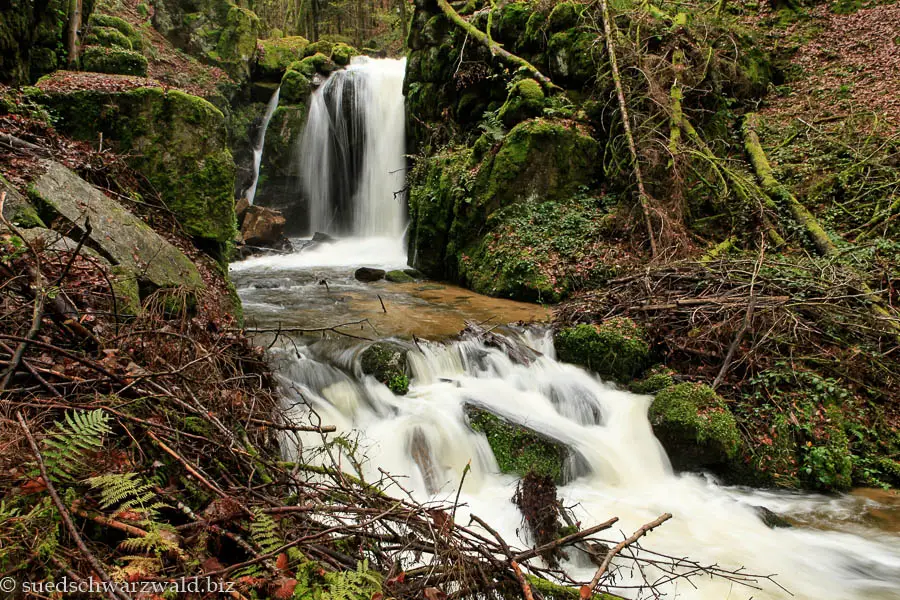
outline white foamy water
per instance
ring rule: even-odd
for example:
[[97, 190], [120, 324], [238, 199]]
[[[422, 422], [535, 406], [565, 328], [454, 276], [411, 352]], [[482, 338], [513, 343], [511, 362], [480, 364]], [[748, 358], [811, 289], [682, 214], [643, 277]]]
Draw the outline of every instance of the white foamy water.
[[[400, 269], [407, 268], [407, 255], [402, 235], [396, 238], [378, 237], [341, 239], [331, 243], [324, 243], [300, 252], [281, 255], [263, 255], [230, 264], [230, 269], [234, 272], [246, 271], [265, 272], [287, 271], [308, 268], [370, 267], [386, 269]], [[294, 242], [301, 245], [304, 240]]]
[[260, 128], [259, 134], [253, 146], [253, 179], [246, 193], [249, 204], [253, 205], [258, 184], [261, 164], [264, 149], [266, 132], [272, 117], [278, 105], [280, 94], [280, 86], [272, 95], [267, 105]]
[[401, 236], [405, 225], [405, 106], [402, 91], [406, 59], [374, 59], [356, 56], [347, 68], [335, 72], [312, 94], [306, 126], [298, 147], [300, 179], [304, 195], [308, 201], [311, 232], [319, 231], [336, 234], [363, 236]]
[[[298, 359], [294, 349], [273, 354], [289, 398], [300, 389], [324, 420], [344, 432], [356, 431], [362, 442], [367, 477], [378, 479], [378, 467], [407, 478], [402, 484], [420, 500], [438, 499], [452, 502], [467, 462], [473, 469], [465, 479], [457, 520], [465, 524], [469, 512], [479, 515], [520, 548], [532, 545], [522, 529], [521, 515], [511, 502], [516, 480], [500, 473], [485, 437], [467, 428], [464, 404], [479, 405], [565, 443], [582, 458], [577, 477], [559, 488], [560, 495], [584, 528], [618, 515], [620, 522], [604, 536], [616, 542], [666, 511], [675, 517], [642, 540], [643, 548], [730, 569], [745, 567], [749, 573], [772, 575], [798, 599], [865, 600], [900, 598], [900, 537], [869, 528], [862, 534], [800, 528], [768, 529], [753, 507], [761, 505], [790, 514], [791, 510], [809, 511], [848, 502], [849, 496], [828, 497], [722, 487], [703, 475], [673, 473], [664, 451], [653, 435], [646, 414], [651, 399], [618, 390], [577, 367], [556, 361], [549, 335], [524, 332], [527, 343], [544, 354], [528, 366], [515, 364], [502, 352], [470, 340], [443, 345], [422, 342], [409, 353], [413, 376], [409, 395], [399, 398], [370, 377], [362, 377], [354, 361], [362, 348], [347, 348], [328, 341], [300, 349], [303, 357]], [[696, 578], [693, 585], [681, 579], [662, 588], [666, 598], [733, 599], [793, 597], [765, 580], [759, 591], [720, 580]], [[633, 598], [640, 583], [638, 572], [620, 569], [611, 591]], [[585, 581], [591, 579], [595, 566], [577, 561], [565, 566]], [[304, 437], [304, 446], [316, 446], [317, 437]], [[652, 567], [646, 571], [651, 582], [659, 575]]]

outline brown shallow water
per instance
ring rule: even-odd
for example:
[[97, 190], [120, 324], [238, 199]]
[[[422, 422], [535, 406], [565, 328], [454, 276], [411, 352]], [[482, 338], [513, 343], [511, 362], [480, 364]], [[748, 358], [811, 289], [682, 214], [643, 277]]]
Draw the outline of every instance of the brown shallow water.
[[368, 338], [391, 337], [410, 338], [414, 336], [435, 341], [455, 335], [464, 328], [467, 320], [483, 323], [487, 326], [517, 322], [549, 322], [552, 310], [540, 305], [484, 296], [454, 285], [427, 281], [397, 284], [383, 280], [372, 283], [362, 283], [353, 279], [353, 267], [316, 267], [307, 268], [268, 270], [235, 270], [233, 276], [245, 309], [248, 326], [262, 328], [326, 328], [364, 320], [369, 322], [339, 328], [341, 331]]

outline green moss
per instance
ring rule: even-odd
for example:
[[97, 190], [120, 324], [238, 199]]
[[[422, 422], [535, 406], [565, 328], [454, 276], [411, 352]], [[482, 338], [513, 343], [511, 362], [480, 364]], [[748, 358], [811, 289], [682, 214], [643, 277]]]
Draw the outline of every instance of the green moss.
[[280, 79], [291, 63], [302, 60], [309, 42], [306, 38], [299, 36], [290, 36], [276, 39], [259, 40], [257, 44], [257, 58], [256, 69], [260, 78], [274, 81]]
[[107, 47], [116, 47], [131, 50], [133, 49], [132, 44], [128, 37], [116, 29], [108, 27], [93, 27], [90, 34], [85, 37], [84, 43], [87, 45], [93, 45]]
[[407, 350], [397, 344], [386, 342], [376, 342], [367, 348], [362, 354], [360, 363], [363, 373], [371, 376], [387, 386], [396, 394], [405, 396], [409, 387], [409, 379], [406, 373], [407, 369]]
[[93, 13], [88, 20], [91, 27], [103, 27], [116, 29], [128, 38], [134, 37], [136, 33], [134, 29], [128, 22], [121, 18], [112, 15], [97, 13]]
[[135, 316], [139, 314], [142, 307], [137, 277], [134, 272], [127, 268], [119, 266], [113, 266], [110, 270], [110, 278], [115, 296], [116, 305], [115, 308], [118, 314], [123, 315]]
[[839, 407], [830, 405], [826, 410], [821, 430], [814, 441], [810, 441], [802, 448], [800, 473], [812, 487], [826, 491], [840, 491], [850, 489], [852, 482], [852, 470], [853, 462], [848, 439], [844, 429], [844, 418]]
[[357, 55], [358, 53], [356, 49], [345, 43], [338, 43], [333, 47], [331, 57], [336, 64], [340, 66], [345, 66], [349, 64], [353, 56]]
[[674, 466], [679, 469], [722, 468], [736, 459], [741, 447], [741, 440], [734, 417], [722, 399], [709, 386], [691, 383], [682, 383], [664, 389], [658, 392], [650, 408], [649, 416], [654, 432], [667, 451]]
[[167, 91], [149, 86], [118, 93], [92, 90], [47, 94], [42, 99], [58, 117], [57, 128], [71, 136], [94, 141], [99, 131], [119, 151], [128, 155], [131, 166], [142, 172], [161, 195], [167, 206], [177, 215], [182, 226], [188, 234], [214, 244], [226, 244], [232, 240], [236, 231], [233, 196], [235, 172], [234, 162], [227, 145], [224, 115], [206, 100], [175, 90]]
[[320, 53], [329, 58], [331, 57], [333, 49], [335, 45], [333, 42], [326, 40], [319, 40], [319, 41], [309, 44], [304, 52], [304, 56], [307, 57]]
[[402, 270], [393, 270], [387, 272], [385, 276], [386, 280], [393, 283], [408, 283], [416, 281], [414, 278]]
[[529, 473], [549, 477], [557, 483], [563, 483], [563, 467], [568, 452], [565, 447], [523, 426], [509, 422], [483, 409], [468, 404], [465, 408], [470, 427], [475, 431], [484, 433], [502, 473], [518, 475], [522, 477]]
[[584, 15], [586, 7], [584, 4], [575, 2], [563, 2], [556, 5], [551, 12], [548, 19], [549, 29], [552, 32], [559, 32], [569, 30], [577, 26]]
[[292, 69], [288, 69], [283, 76], [281, 83], [281, 89], [279, 98], [279, 102], [283, 102], [292, 104], [305, 103], [310, 93], [310, 80], [302, 73]]
[[596, 372], [605, 379], [621, 382], [629, 381], [644, 371], [649, 361], [650, 350], [642, 329], [629, 319], [621, 317], [613, 317], [598, 325], [583, 324], [563, 329], [556, 333], [554, 341], [558, 358], [563, 361], [583, 366]]
[[602, 42], [598, 43], [598, 38], [594, 33], [573, 29], [552, 35], [547, 46], [547, 50], [550, 72], [563, 83], [575, 87], [590, 83], [597, 89], [604, 89], [610, 86], [612, 81], [606, 56], [605, 46]]
[[[565, 586], [551, 582], [543, 578], [529, 574], [524, 574], [532, 589], [538, 591], [542, 597], [551, 600], [583, 600], [580, 593], [580, 589], [572, 587]], [[618, 598], [605, 593], [592, 594], [590, 600], [618, 600]], [[570, 532], [575, 534], [575, 531]]]
[[146, 58], [138, 52], [119, 48], [107, 48], [100, 46], [87, 46], [83, 51], [81, 58], [82, 68], [87, 71], [103, 73], [139, 76], [146, 76], [148, 63]]
[[532, 6], [527, 2], [511, 2], [501, 7], [500, 11], [499, 20], [495, 16], [494, 23], [496, 30], [496, 35], [498, 39], [511, 46], [516, 48], [518, 42], [518, 38], [525, 32], [528, 19], [534, 10]]
[[253, 11], [237, 6], [232, 6], [228, 13], [215, 48], [215, 53], [209, 56], [215, 61], [220, 64], [231, 76], [241, 80], [248, 78], [250, 69], [250, 61], [255, 54], [260, 23], [259, 19]]
[[287, 69], [297, 71], [309, 78], [313, 77], [316, 73], [327, 74], [337, 69], [336, 65], [327, 55], [320, 53], [316, 53], [305, 58], [298, 62], [291, 63]]
[[653, 368], [643, 379], [634, 382], [629, 385], [629, 390], [638, 394], [654, 394], [668, 387], [674, 385], [673, 372], [665, 367], [659, 366]]
[[541, 115], [545, 101], [544, 93], [539, 83], [533, 79], [524, 79], [515, 83], [510, 90], [506, 101], [497, 114], [507, 127], [512, 127], [523, 120]]

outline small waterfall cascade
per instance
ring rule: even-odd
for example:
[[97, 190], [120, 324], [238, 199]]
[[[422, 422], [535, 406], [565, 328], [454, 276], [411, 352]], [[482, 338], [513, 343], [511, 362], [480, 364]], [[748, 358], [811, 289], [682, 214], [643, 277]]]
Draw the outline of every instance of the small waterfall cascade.
[[311, 232], [320, 231], [344, 236], [401, 238], [405, 225], [405, 205], [403, 193], [405, 182], [405, 115], [402, 89], [406, 59], [374, 59], [357, 56], [347, 68], [334, 72], [311, 96], [307, 123], [298, 148], [301, 191], [308, 204]]
[[272, 95], [267, 105], [260, 128], [259, 133], [253, 147], [253, 178], [249, 187], [246, 193], [246, 196], [251, 206], [254, 202], [255, 196], [258, 184], [261, 164], [264, 149], [266, 132], [270, 121], [279, 103], [280, 86]]
[[[466, 523], [472, 513], [486, 520], [510, 542], [524, 549], [532, 543], [522, 528], [521, 514], [510, 500], [516, 488], [516, 478], [500, 473], [486, 437], [468, 428], [465, 405], [474, 404], [564, 443], [579, 455], [580, 463], [559, 490], [563, 505], [574, 507], [574, 516], [587, 527], [617, 515], [621, 520], [607, 538], [615, 543], [665, 511], [675, 516], [643, 542], [645, 549], [729, 568], [746, 567], [747, 573], [772, 574], [790, 593], [763, 580], [757, 590], [703, 577], [685, 581], [673, 580], [662, 587], [665, 597], [708, 600], [789, 599], [884, 600], [895, 597], [900, 587], [900, 548], [896, 535], [871, 529], [827, 530], [799, 528], [769, 529], [759, 517], [756, 506], [765, 506], [785, 515], [860, 510], [853, 496], [832, 497], [721, 486], [701, 474], [675, 474], [646, 416], [652, 398], [621, 391], [576, 366], [557, 362], [550, 333], [537, 329], [521, 329], [508, 337], [541, 353], [529, 365], [517, 364], [501, 351], [474, 339], [442, 344], [420, 341], [410, 348], [411, 390], [400, 398], [372, 378], [361, 376], [358, 361], [363, 347], [322, 340], [273, 350], [274, 365], [284, 385], [288, 414], [297, 410], [298, 423], [307, 417], [300, 393], [326, 424], [336, 425], [339, 432], [360, 436], [365, 478], [379, 479], [379, 467], [403, 479], [403, 484], [418, 500], [452, 502], [463, 480], [457, 522]], [[627, 598], [652, 596], [635, 594], [642, 575], [626, 568], [619, 571], [612, 591]], [[580, 580], [588, 581], [597, 568], [583, 556], [572, 554], [565, 568]], [[322, 445], [317, 433], [301, 434], [300, 444], [307, 449]], [[286, 443], [287, 460], [295, 459], [296, 443]], [[648, 565], [648, 579], [665, 578]], [[470, 460], [471, 471], [462, 476]]]

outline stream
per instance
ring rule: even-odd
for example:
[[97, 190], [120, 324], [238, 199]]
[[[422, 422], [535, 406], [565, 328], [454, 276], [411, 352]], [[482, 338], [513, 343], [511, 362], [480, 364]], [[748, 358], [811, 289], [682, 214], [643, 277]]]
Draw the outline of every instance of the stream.
[[[472, 462], [461, 492], [460, 522], [467, 522], [466, 512], [478, 514], [518, 547], [531, 546], [514, 503], [515, 477], [501, 474], [485, 437], [468, 428], [462, 406], [471, 402], [565, 443], [582, 457], [572, 479], [558, 490], [584, 528], [618, 515], [617, 529], [606, 533], [613, 544], [665, 511], [675, 516], [642, 542], [648, 550], [775, 578], [786, 591], [765, 580], [755, 589], [705, 577], [673, 581], [660, 589], [667, 597], [715, 599], [779, 598], [873, 600], [900, 598], [900, 503], [896, 494], [871, 489], [833, 496], [723, 486], [708, 474], [674, 473], [663, 449], [653, 435], [646, 414], [652, 398], [622, 391], [578, 367], [556, 361], [547, 325], [548, 311], [538, 306], [483, 297], [450, 285], [422, 282], [412, 284], [360, 283], [352, 278], [355, 267], [403, 268], [407, 259], [398, 242], [386, 238], [342, 241], [291, 255], [255, 258], [231, 266], [249, 326], [324, 328], [353, 321], [367, 321], [340, 329], [358, 338], [404, 340], [410, 349], [411, 384], [409, 394], [400, 398], [360, 370], [358, 358], [368, 341], [322, 333], [281, 335], [269, 353], [284, 389], [286, 405], [305, 420], [299, 393], [309, 400], [324, 422], [359, 440], [366, 475], [377, 479], [379, 467], [403, 479], [403, 485], [419, 500], [453, 501], [466, 464]], [[504, 353], [477, 342], [453, 339], [467, 319], [497, 325], [513, 321], [534, 322], [498, 330], [541, 354], [528, 366], [513, 363]], [[611, 591], [627, 597], [653, 597], [635, 590], [642, 583], [637, 572], [620, 568]], [[794, 523], [792, 528], [769, 529], [758, 515], [761, 505]], [[566, 567], [585, 581], [596, 567], [574, 555]], [[313, 448], [319, 440], [313, 434], [302, 441]], [[646, 574], [651, 581], [662, 574], [649, 567]]]

